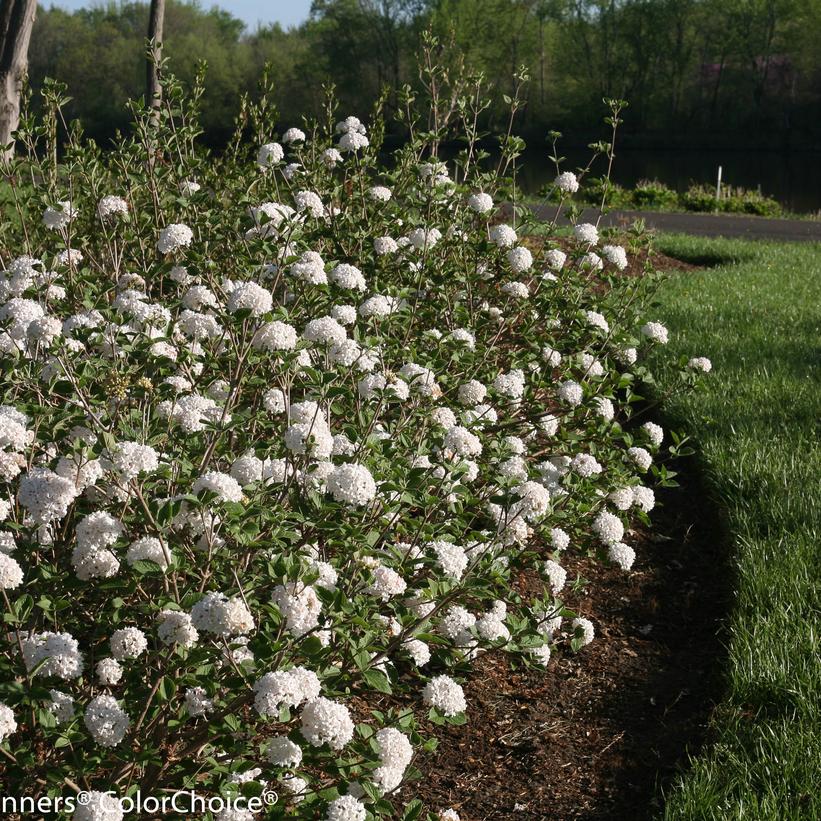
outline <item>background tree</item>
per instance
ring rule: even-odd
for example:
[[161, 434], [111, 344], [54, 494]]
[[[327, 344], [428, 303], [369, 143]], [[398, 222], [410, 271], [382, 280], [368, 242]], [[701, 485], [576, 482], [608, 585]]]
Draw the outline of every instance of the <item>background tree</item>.
[[[821, 0], [315, 0], [306, 23], [287, 30], [276, 24], [249, 31], [229, 12], [181, 0], [166, 0], [162, 44], [172, 72], [190, 81], [201, 58], [209, 64], [202, 104], [206, 141], [219, 146], [229, 135], [242, 91], [254, 95], [263, 65], [271, 64], [277, 110], [285, 127], [322, 112], [323, 84], [335, 83], [342, 110], [363, 115], [387, 84], [391, 104], [402, 85], [420, 86], [417, 56], [422, 31], [431, 26], [442, 43], [454, 42], [472, 71], [481, 71], [495, 92], [510, 94], [513, 71], [524, 63], [533, 79], [519, 125], [524, 136], [541, 140], [550, 128], [562, 131], [579, 145], [598, 134], [603, 96], [629, 99], [622, 137], [668, 144], [670, 139], [698, 146], [723, 140], [741, 147], [755, 141], [766, 147], [790, 141], [808, 146], [821, 142]], [[66, 83], [73, 100], [64, 110], [69, 117], [80, 117], [89, 135], [104, 140], [129, 124], [124, 100], [145, 93], [144, 45], [149, 2], [111, 2], [71, 14], [55, 8], [39, 10], [29, 51], [30, 77], [35, 92], [47, 75]], [[486, 111], [480, 128], [493, 131], [504, 111], [499, 107]]]
[[162, 90], [159, 75], [159, 64], [162, 56], [163, 34], [165, 14], [165, 0], [151, 0], [149, 12], [148, 38], [149, 44], [149, 54], [147, 60], [146, 104], [156, 109], [161, 105]]
[[12, 141], [12, 134], [19, 125], [21, 91], [27, 68], [28, 50], [37, 7], [36, 0], [3, 0], [0, 10], [0, 149], [11, 152], [13, 148], [5, 149]]

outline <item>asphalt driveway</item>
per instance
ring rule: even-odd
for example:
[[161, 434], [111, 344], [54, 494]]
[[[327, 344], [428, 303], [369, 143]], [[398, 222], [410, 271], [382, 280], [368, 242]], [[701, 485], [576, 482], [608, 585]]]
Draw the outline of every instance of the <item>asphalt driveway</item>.
[[[639, 219], [644, 220], [647, 226], [660, 232], [679, 233], [711, 237], [723, 237], [785, 241], [821, 242], [821, 220], [802, 220], [778, 219], [737, 215], [620, 210], [614, 210], [601, 217], [599, 225], [609, 227], [626, 227]], [[542, 219], [552, 219], [555, 213], [555, 206], [539, 206], [535, 209]], [[581, 222], [595, 222], [600, 213], [598, 209], [590, 208], [584, 210]], [[558, 224], [568, 224], [561, 217]]]

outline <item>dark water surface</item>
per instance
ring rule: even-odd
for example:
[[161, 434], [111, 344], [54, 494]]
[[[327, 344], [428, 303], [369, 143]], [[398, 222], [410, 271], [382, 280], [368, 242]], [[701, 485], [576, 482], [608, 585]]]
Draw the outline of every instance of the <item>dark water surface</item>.
[[[685, 191], [692, 182], [715, 186], [718, 166], [723, 166], [723, 183], [755, 190], [760, 187], [763, 194], [773, 197], [787, 209], [799, 214], [821, 211], [821, 153], [809, 152], [788, 153], [769, 151], [708, 149], [710, 150], [617, 149], [612, 176], [613, 181], [625, 187], [631, 187], [641, 179], [656, 179], [678, 191]], [[534, 194], [555, 177], [555, 168], [549, 158], [550, 151], [528, 148], [520, 160], [522, 187], [527, 194]], [[567, 158], [562, 170], [572, 170], [587, 163], [591, 153], [584, 149], [567, 149], [560, 153]], [[606, 170], [606, 158], [598, 158], [591, 171], [594, 176], [602, 176]]]

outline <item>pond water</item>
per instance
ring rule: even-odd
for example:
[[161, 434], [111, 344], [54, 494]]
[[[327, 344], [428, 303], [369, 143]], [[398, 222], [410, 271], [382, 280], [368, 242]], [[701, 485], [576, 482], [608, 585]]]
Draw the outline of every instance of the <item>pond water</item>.
[[[612, 176], [613, 181], [625, 187], [632, 187], [641, 179], [656, 179], [678, 191], [684, 191], [694, 182], [715, 186], [718, 165], [723, 167], [723, 183], [760, 191], [778, 201], [788, 210], [798, 213], [818, 212], [821, 208], [821, 153], [809, 152], [784, 153], [780, 152], [736, 150], [665, 150], [617, 149]], [[521, 159], [521, 183], [525, 193], [534, 194], [555, 177], [555, 169], [550, 159], [548, 150], [540, 151], [528, 148]], [[559, 153], [568, 159], [562, 167], [567, 170], [586, 165], [591, 153], [584, 149], [567, 149]], [[606, 158], [599, 158], [590, 173], [600, 177], [606, 170]]]

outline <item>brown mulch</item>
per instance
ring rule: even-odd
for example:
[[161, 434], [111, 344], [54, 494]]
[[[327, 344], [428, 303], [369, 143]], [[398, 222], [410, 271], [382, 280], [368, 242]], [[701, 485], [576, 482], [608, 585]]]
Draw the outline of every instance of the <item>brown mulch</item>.
[[591, 619], [596, 627], [596, 640], [576, 655], [563, 651], [555, 653], [546, 672], [512, 670], [503, 653], [491, 653], [477, 661], [465, 687], [468, 704], [467, 725], [435, 729], [441, 741], [438, 750], [418, 762], [424, 778], [407, 787], [433, 809], [456, 808], [463, 821], [494, 819], [645, 819], [657, 814], [662, 789], [704, 739], [710, 709], [720, 692], [720, 669], [725, 654], [718, 634], [731, 582], [716, 516], [704, 507], [705, 496], [696, 479], [684, 477], [682, 487], [657, 493], [661, 505], [653, 513], [655, 536], [639, 536], [636, 563], [629, 574], [584, 558], [562, 560], [572, 580], [578, 573], [591, 582], [581, 596], [568, 596], [568, 605]]
[[[657, 271], [687, 273], [692, 271], [699, 270], [702, 266], [671, 257], [653, 248], [651, 262]], [[628, 254], [628, 268], [622, 273], [626, 275], [639, 276], [644, 274], [643, 267], [648, 255], [646, 249], [637, 254]]]

